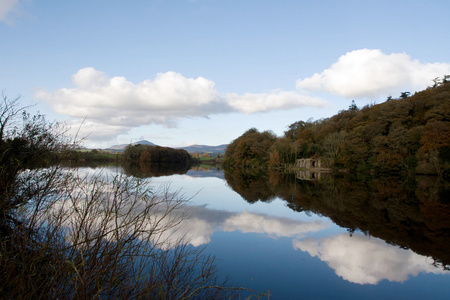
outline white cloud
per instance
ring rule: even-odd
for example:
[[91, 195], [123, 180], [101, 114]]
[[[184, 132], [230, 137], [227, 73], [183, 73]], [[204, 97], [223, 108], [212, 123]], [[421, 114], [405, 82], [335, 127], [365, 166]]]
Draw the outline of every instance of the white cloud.
[[289, 109], [295, 107], [322, 107], [327, 106], [327, 102], [321, 99], [312, 97], [293, 91], [275, 91], [271, 93], [254, 94], [248, 93], [242, 95], [231, 93], [227, 94], [226, 98], [229, 105], [236, 110], [246, 113], [266, 112], [267, 111]]
[[346, 97], [369, 97], [383, 95], [391, 95], [398, 94], [404, 90], [415, 91], [423, 89], [432, 84], [432, 79], [450, 73], [450, 63], [422, 63], [403, 53], [384, 54], [381, 50], [373, 49], [361, 49], [346, 53], [339, 58], [337, 62], [332, 65], [321, 73], [317, 73], [308, 78], [297, 80], [297, 88], [312, 91], [324, 91], [337, 94]]
[[154, 80], [145, 80], [137, 84], [131, 82], [122, 77], [107, 78], [105, 74], [92, 68], [85, 68], [78, 71], [72, 78], [75, 88], [63, 88], [50, 93], [43, 90], [36, 92], [35, 97], [42, 99], [51, 105], [57, 113], [63, 114], [73, 117], [86, 117], [90, 119], [116, 125], [133, 126], [137, 124], [165, 123], [169, 120], [187, 116], [206, 116], [213, 111], [214, 104], [219, 104], [219, 99], [213, 82], [202, 77], [196, 79], [186, 78], [176, 72], [159, 73]]
[[410, 276], [415, 276], [422, 272], [427, 273], [444, 273], [444, 271], [433, 266], [431, 259], [417, 254], [410, 250], [405, 250], [387, 244], [382, 240], [357, 234], [350, 237], [347, 233], [342, 235], [316, 240], [312, 239], [294, 240], [293, 245], [295, 249], [299, 249], [308, 252], [311, 256], [316, 256], [321, 260], [326, 262], [335, 271], [337, 275], [350, 282], [361, 284], [376, 284], [382, 280], [386, 280], [398, 282], [404, 282]]
[[17, 6], [19, 1], [17, 0], [1, 0], [0, 3], [0, 21], [2, 21], [8, 23], [10, 22], [10, 20], [9, 16], [11, 12], [15, 12]]
[[309, 106], [317, 107], [326, 105], [325, 101], [303, 95], [298, 92], [275, 91], [271, 93], [261, 94], [247, 94], [243, 95], [231, 94], [221, 97], [215, 88], [215, 82], [202, 77], [195, 78], [187, 78], [176, 72], [158, 73], [155, 79], [147, 79], [137, 83], [130, 82], [124, 77], [116, 77], [108, 78], [104, 73], [92, 68], [83, 68], [72, 76], [73, 88], [62, 88], [51, 92], [41, 89], [35, 93], [35, 97], [44, 101], [50, 105], [55, 112], [76, 119], [69, 122], [78, 129], [82, 119], [86, 118], [86, 122], [81, 128], [81, 136], [89, 134], [91, 139], [106, 140], [121, 134], [127, 133], [130, 129], [144, 125], [157, 124], [172, 127], [182, 118], [197, 117], [202, 117], [206, 118], [213, 114], [236, 112], [252, 113], [286, 109]]
[[105, 74], [92, 68], [85, 68], [78, 71], [72, 78], [75, 88], [64, 88], [49, 92], [42, 89], [35, 93], [35, 97], [43, 100], [49, 104], [55, 112], [76, 119], [70, 123], [76, 127], [84, 117], [87, 121], [82, 127], [82, 134], [92, 133], [90, 138], [94, 137], [98, 140], [104, 140], [125, 133], [134, 127], [151, 124], [160, 124], [173, 127], [180, 118], [189, 117], [206, 117], [212, 113], [220, 111], [223, 107], [214, 86], [214, 82], [201, 77], [195, 78], [186, 78], [176, 72], [159, 73], [154, 80], [145, 80], [136, 84], [129, 81], [123, 77], [108, 78]]

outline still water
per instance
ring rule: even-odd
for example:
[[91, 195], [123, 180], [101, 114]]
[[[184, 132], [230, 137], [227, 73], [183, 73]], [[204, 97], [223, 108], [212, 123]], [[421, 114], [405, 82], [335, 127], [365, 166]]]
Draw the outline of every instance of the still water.
[[[336, 179], [329, 175], [317, 180], [311, 180], [297, 176], [258, 176], [239, 173], [225, 173], [220, 170], [195, 168], [184, 174], [165, 175], [150, 178], [154, 186], [169, 184], [172, 190], [181, 190], [186, 197], [190, 198], [190, 219], [185, 222], [179, 235], [186, 235], [193, 247], [206, 246], [206, 251], [216, 256], [218, 269], [221, 276], [229, 276], [235, 284], [258, 291], [270, 293], [270, 299], [450, 299], [450, 205], [447, 192], [436, 186], [436, 178], [426, 178], [413, 184], [387, 179], [357, 181], [346, 178]], [[107, 173], [123, 173], [122, 167], [104, 168]]]

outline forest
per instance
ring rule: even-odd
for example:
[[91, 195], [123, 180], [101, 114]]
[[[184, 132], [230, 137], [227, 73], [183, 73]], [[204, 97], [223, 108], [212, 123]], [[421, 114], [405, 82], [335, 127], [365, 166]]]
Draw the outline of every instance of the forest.
[[448, 178], [450, 170], [450, 77], [446, 75], [442, 79], [438, 78], [434, 79], [434, 85], [412, 95], [408, 92], [402, 92], [399, 98], [388, 97], [384, 103], [367, 105], [361, 108], [357, 107], [354, 101], [348, 108], [331, 117], [314, 121], [299, 121], [289, 125], [283, 136], [279, 137], [269, 131], [260, 132], [254, 128], [250, 129], [233, 141], [227, 148], [224, 159], [224, 166], [252, 169], [265, 169], [270, 168], [281, 169], [301, 158], [320, 158], [326, 167], [342, 170], [376, 173], [380, 174], [385, 173], [405, 175], [422, 174], [442, 176]]

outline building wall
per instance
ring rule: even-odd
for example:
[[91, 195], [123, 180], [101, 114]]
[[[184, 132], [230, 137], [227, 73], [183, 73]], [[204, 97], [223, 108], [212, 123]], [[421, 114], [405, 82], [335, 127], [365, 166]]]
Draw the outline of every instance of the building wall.
[[298, 159], [296, 165], [296, 167], [301, 168], [311, 169], [316, 168], [321, 168], [321, 161], [318, 159]]

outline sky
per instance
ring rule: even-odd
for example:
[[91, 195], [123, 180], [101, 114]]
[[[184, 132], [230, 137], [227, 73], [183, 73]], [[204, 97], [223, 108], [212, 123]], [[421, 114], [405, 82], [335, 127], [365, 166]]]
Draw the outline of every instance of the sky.
[[358, 106], [384, 102], [388, 96], [398, 97], [403, 91], [416, 92], [432, 85], [433, 79], [450, 73], [450, 1], [446, 0], [271, 0], [135, 0], [131, 1], [105, 0], [90, 1], [0, 0], [0, 89], [9, 100], [19, 96], [23, 105], [34, 105], [29, 111], [43, 113], [49, 121], [63, 122], [72, 129], [71, 134], [84, 138], [83, 145], [92, 148], [104, 148], [118, 144], [126, 144], [144, 139], [162, 146], [177, 147], [195, 144], [217, 145], [230, 143], [250, 128], [272, 131], [281, 137], [291, 123], [330, 117], [350, 106], [353, 99]]

